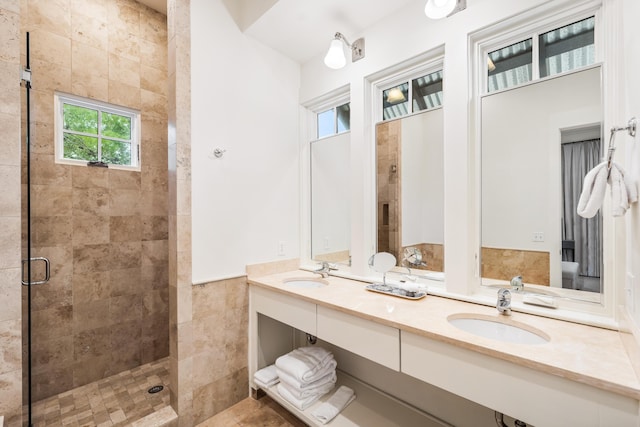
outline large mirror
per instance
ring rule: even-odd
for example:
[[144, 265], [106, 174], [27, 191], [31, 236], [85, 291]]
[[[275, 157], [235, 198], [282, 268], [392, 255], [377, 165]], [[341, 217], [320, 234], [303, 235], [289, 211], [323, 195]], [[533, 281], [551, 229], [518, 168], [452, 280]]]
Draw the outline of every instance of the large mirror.
[[444, 271], [444, 217], [443, 115], [442, 107], [394, 120], [385, 121], [376, 125], [377, 214], [377, 252], [389, 252], [397, 258], [399, 267], [421, 270], [440, 273]]
[[311, 250], [312, 260], [350, 265], [350, 133], [346, 132], [311, 142]]
[[489, 285], [521, 275], [525, 284], [539, 285], [557, 293], [599, 302], [602, 289], [602, 220], [600, 214], [590, 220], [577, 216], [576, 209], [585, 174], [602, 160], [602, 110], [601, 66], [596, 67], [485, 96], [481, 100], [481, 256], [483, 284]]

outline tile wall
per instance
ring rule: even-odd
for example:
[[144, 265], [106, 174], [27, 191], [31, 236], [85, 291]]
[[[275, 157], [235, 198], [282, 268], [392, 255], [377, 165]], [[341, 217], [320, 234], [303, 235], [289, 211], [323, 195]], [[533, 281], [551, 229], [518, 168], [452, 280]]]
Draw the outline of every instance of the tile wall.
[[0, 155], [0, 180], [2, 187], [0, 199], [0, 285], [0, 418], [4, 416], [5, 426], [20, 426], [22, 422], [22, 384], [21, 325], [22, 321], [21, 306], [20, 261], [21, 241], [20, 220], [21, 216], [20, 177], [20, 97], [21, 89], [19, 85], [20, 51], [20, 0], [0, 0], [0, 77]]
[[504, 280], [509, 280], [515, 276], [522, 275], [523, 282], [528, 283], [533, 283], [546, 286], [550, 286], [550, 254], [547, 252], [481, 247], [482, 277]]
[[400, 241], [401, 229], [399, 218], [401, 214], [401, 195], [400, 191], [401, 179], [400, 151], [401, 129], [401, 120], [393, 120], [376, 125], [376, 155], [377, 161], [376, 165], [377, 175], [377, 247], [379, 252], [388, 252], [393, 254], [399, 259], [401, 247]]
[[186, 0], [168, 0], [169, 92], [169, 215], [170, 365], [171, 405], [178, 415], [180, 426], [191, 427], [230, 407], [249, 396], [247, 362], [248, 290], [245, 276], [193, 286], [191, 272], [191, 133], [190, 2]]
[[[51, 282], [34, 288], [32, 293], [33, 331], [33, 397], [35, 401], [169, 355], [168, 219], [167, 136], [167, 29], [165, 16], [131, 0], [22, 0], [22, 34], [29, 30], [31, 41], [31, 67], [33, 71], [32, 109], [32, 169], [33, 255], [49, 257], [52, 267]], [[141, 110], [141, 172], [55, 164], [54, 159], [54, 122], [53, 99], [55, 90]]]

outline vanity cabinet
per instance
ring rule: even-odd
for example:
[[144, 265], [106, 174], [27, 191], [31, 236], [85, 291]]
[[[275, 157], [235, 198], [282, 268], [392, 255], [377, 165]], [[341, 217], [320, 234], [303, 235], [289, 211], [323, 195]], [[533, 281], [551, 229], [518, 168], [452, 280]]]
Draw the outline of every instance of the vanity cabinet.
[[[574, 425], [600, 427], [640, 427], [640, 404], [636, 397], [582, 382], [577, 369], [576, 374], [548, 372], [522, 360], [510, 360], [510, 356], [496, 357], [464, 343], [452, 343], [414, 329], [389, 326], [389, 322], [370, 315], [359, 316], [336, 302], [345, 298], [341, 291], [329, 302], [307, 296], [299, 297], [293, 293], [256, 285], [250, 286], [249, 381], [255, 389], [252, 379], [255, 371], [275, 362], [276, 358], [298, 346], [306, 345], [304, 332], [334, 346], [338, 352], [352, 353], [360, 362], [339, 363], [338, 369], [343, 367], [354, 371], [339, 372], [338, 385], [345, 384], [355, 389], [358, 397], [331, 425], [336, 426], [377, 425], [407, 427], [412, 426], [442, 426], [447, 424], [423, 411], [432, 410], [433, 405], [448, 407], [447, 417], [456, 411], [455, 402], [467, 402], [482, 410], [483, 418], [474, 422], [474, 426], [494, 426], [493, 410], [524, 421], [529, 425], [549, 427]], [[381, 375], [401, 394], [409, 390], [420, 390], [416, 383], [457, 397], [438, 396], [435, 403], [419, 391], [410, 393], [409, 397], [424, 396], [424, 402], [416, 401], [408, 405], [394, 396], [383, 382], [371, 388], [371, 378], [356, 379], [359, 366], [372, 360], [373, 372], [387, 368]], [[311, 410], [298, 411], [279, 396], [274, 387], [267, 393], [310, 425], [319, 425], [310, 414]], [[386, 420], [382, 424], [371, 421], [373, 416]], [[374, 305], [378, 301], [368, 300], [367, 304]], [[603, 360], [604, 365], [613, 363]]]
[[278, 294], [261, 288], [251, 287], [251, 301], [253, 310], [264, 315], [312, 335], [317, 335], [316, 328], [316, 304], [296, 298], [282, 294]]
[[335, 310], [321, 306], [317, 306], [317, 336], [322, 339], [342, 348], [396, 371], [400, 371], [400, 331], [395, 328], [373, 322]]
[[534, 426], [557, 427], [575, 426], [627, 427], [638, 426], [638, 401], [619, 395], [492, 357], [470, 350], [403, 331], [401, 335], [401, 360], [402, 372], [487, 407], [522, 420]]

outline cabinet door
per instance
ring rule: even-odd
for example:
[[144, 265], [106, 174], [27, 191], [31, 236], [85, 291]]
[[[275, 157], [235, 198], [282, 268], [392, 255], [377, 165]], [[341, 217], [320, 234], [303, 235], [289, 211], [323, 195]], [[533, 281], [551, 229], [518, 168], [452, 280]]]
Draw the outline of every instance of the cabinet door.
[[373, 322], [318, 305], [317, 314], [317, 336], [322, 339], [342, 348], [399, 372], [400, 366], [400, 349], [399, 330], [395, 328]]
[[316, 304], [283, 294], [255, 287], [251, 287], [250, 297], [251, 309], [256, 312], [260, 313], [312, 335], [316, 335]]

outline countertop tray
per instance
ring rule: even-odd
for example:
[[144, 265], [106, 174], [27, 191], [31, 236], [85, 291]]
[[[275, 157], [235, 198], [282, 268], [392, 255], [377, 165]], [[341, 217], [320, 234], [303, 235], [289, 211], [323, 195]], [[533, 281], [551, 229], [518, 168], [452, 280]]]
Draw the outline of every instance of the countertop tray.
[[408, 291], [399, 287], [380, 283], [368, 284], [370, 285], [365, 286], [365, 289], [371, 291], [385, 294], [408, 299], [415, 300], [423, 298], [428, 294], [423, 291]]

